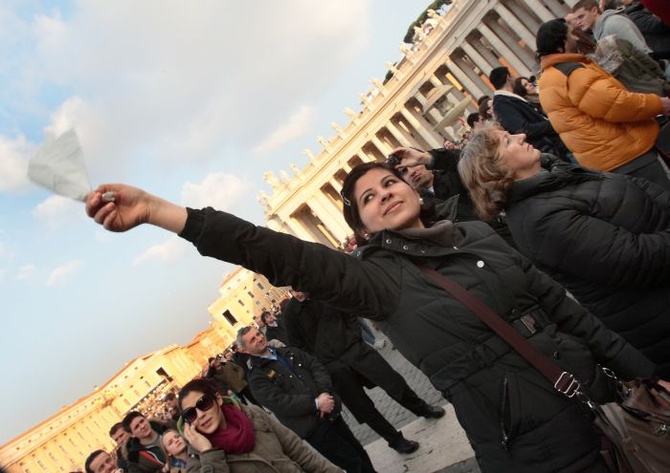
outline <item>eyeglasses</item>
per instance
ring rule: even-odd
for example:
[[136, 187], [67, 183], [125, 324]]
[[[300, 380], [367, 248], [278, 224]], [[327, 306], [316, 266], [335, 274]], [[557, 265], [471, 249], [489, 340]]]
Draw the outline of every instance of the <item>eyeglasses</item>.
[[205, 394], [197, 400], [194, 407], [190, 407], [182, 411], [182, 416], [187, 423], [191, 424], [195, 421], [197, 417], [197, 413], [196, 409], [202, 412], [207, 411], [213, 407], [214, 403], [214, 398], [207, 394]]

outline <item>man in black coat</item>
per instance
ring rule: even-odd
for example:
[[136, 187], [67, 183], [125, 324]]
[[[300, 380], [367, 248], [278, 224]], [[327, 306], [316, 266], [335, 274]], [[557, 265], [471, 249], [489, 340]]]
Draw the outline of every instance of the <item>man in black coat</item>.
[[495, 67], [489, 74], [489, 79], [495, 90], [493, 100], [493, 110], [494, 116], [501, 126], [511, 134], [517, 134], [524, 133], [528, 142], [541, 151], [555, 155], [565, 161], [570, 163], [569, 151], [556, 132], [547, 117], [536, 109], [523, 98], [513, 93], [514, 79], [509, 72], [508, 67]]
[[444, 416], [444, 409], [438, 406], [431, 406], [417, 396], [400, 374], [394, 370], [382, 356], [362, 340], [360, 322], [354, 314], [338, 311], [320, 302], [309, 300], [306, 294], [298, 291], [292, 291], [294, 297], [286, 304], [283, 313], [290, 345], [304, 350], [316, 356], [325, 366], [333, 381], [335, 390], [359, 423], [365, 423], [388, 442], [389, 446], [400, 453], [412, 453], [419, 447], [418, 442], [406, 439], [376, 408], [373, 402], [363, 388], [381, 387], [391, 398], [416, 415], [428, 418], [438, 418]]
[[238, 331], [236, 342], [239, 350], [249, 355], [249, 384], [254, 397], [265, 407], [274, 413], [280, 422], [295, 432], [331, 462], [348, 472], [371, 473], [375, 471], [365, 449], [355, 437], [340, 415], [341, 403], [334, 391], [327, 371], [316, 358], [296, 348], [289, 347], [275, 348], [269, 346], [266, 337], [255, 327], [244, 327]]

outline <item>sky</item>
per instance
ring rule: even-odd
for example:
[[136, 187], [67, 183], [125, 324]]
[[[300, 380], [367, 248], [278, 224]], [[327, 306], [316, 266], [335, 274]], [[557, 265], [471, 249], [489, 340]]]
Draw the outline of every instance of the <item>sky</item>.
[[45, 141], [74, 127], [81, 143], [91, 185], [123, 181], [190, 207], [215, 206], [263, 225], [263, 212], [256, 199], [260, 191], [272, 192], [263, 179], [264, 171], [289, 171], [291, 162], [303, 169], [309, 161], [302, 151], [307, 148], [317, 155], [321, 148], [316, 138], [334, 136], [333, 122], [344, 128], [348, 120], [343, 109], [361, 110], [359, 95], [371, 89], [371, 78], [384, 79], [387, 63], [401, 59], [400, 45], [408, 27], [427, 6], [430, 0], [248, 1], [230, 0], [80, 0], [76, 1], [0, 0], [0, 328], [3, 333], [0, 355], [3, 391], [0, 407], [0, 444], [6, 443], [102, 385], [130, 360], [172, 344], [185, 344], [212, 321], [206, 309], [218, 296], [217, 287], [233, 266], [199, 256], [190, 244], [148, 225], [123, 234], [110, 234], [86, 217], [82, 203], [49, 193], [27, 179], [28, 161]]

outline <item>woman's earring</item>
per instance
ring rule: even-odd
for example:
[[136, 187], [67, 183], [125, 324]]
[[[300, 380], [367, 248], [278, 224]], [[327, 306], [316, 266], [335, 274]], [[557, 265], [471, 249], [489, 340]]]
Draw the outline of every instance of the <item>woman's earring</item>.
[[420, 206], [423, 206], [424, 204], [424, 200], [421, 196], [419, 199]]
[[369, 240], [371, 236], [369, 232], [368, 234], [367, 232], [363, 234], [364, 239]]

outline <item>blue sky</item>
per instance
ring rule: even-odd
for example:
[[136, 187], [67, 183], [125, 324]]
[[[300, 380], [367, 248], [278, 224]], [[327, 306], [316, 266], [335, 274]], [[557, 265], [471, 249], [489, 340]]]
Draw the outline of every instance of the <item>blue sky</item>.
[[128, 234], [109, 234], [85, 217], [83, 204], [55, 196], [28, 181], [26, 174], [28, 160], [45, 139], [74, 127], [82, 144], [92, 185], [108, 182], [127, 182], [189, 206], [213, 205], [263, 224], [263, 215], [256, 198], [261, 189], [271, 193], [262, 176], [264, 171], [290, 171], [289, 163], [306, 166], [305, 147], [318, 154], [317, 136], [333, 136], [332, 121], [344, 127], [348, 120], [342, 109], [360, 110], [359, 95], [371, 89], [371, 78], [384, 79], [387, 61], [396, 62], [401, 56], [399, 46], [409, 25], [430, 2], [419, 0], [343, 0], [335, 3], [304, 0], [245, 2], [229, 0], [180, 1], [176, 0], [92, 0], [53, 2], [33, 0], [4, 0], [0, 1], [0, 207], [0, 299], [2, 303], [0, 360], [4, 387], [0, 415], [0, 444], [9, 441], [93, 390], [133, 358], [173, 343], [184, 344], [211, 322], [206, 307], [217, 298], [217, 288], [230, 266], [200, 257], [188, 244], [155, 228], [143, 227]]

